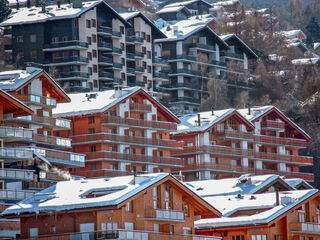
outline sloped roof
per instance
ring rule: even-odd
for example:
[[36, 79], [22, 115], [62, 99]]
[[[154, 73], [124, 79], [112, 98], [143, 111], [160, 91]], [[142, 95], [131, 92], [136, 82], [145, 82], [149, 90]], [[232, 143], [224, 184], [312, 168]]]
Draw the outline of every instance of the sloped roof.
[[312, 187], [308, 182], [303, 179], [297, 178], [294, 178], [290, 179], [284, 179], [285, 182], [294, 188], [298, 189], [300, 185], [301, 186], [303, 185], [310, 189], [313, 189], [313, 185]]
[[2, 99], [6, 99], [14, 105], [14, 107], [11, 107], [11, 105], [7, 104], [3, 106], [3, 113], [6, 114], [6, 108], [9, 108], [10, 110], [10, 114], [13, 109], [13, 108], [18, 109], [20, 110], [15, 110], [14, 113], [18, 116], [27, 115], [31, 115], [33, 114], [33, 110], [28, 106], [21, 101], [1, 89], [0, 90], [0, 98]]
[[226, 195], [247, 194], [255, 194], [260, 192], [264, 190], [265, 188], [278, 181], [282, 182], [283, 184], [287, 186], [287, 190], [294, 190], [294, 188], [289, 185], [278, 175], [259, 175], [255, 176], [250, 176], [250, 182], [243, 183], [239, 182], [239, 178], [230, 178], [215, 180], [215, 179], [198, 181], [188, 182], [186, 184], [189, 188], [194, 190], [198, 194], [202, 197], [217, 196]]
[[169, 7], [165, 6], [165, 7], [156, 12], [156, 14], [161, 14], [174, 12], [178, 12], [182, 10], [183, 9], [189, 13], [191, 14], [188, 8], [184, 6], [173, 6]]
[[212, 7], [210, 6], [212, 5], [207, 2], [203, 0], [189, 0], [185, 1], [180, 1], [170, 4], [169, 4], [163, 7], [166, 8], [181, 6], [188, 6], [186, 5], [192, 4], [196, 2], [201, 2], [205, 4], [209, 7]]
[[[199, 132], [205, 131], [221, 121], [235, 114], [241, 118], [246, 124], [252, 128], [254, 128], [254, 127], [251, 122], [248, 121], [240, 114], [234, 109], [223, 109], [225, 110], [221, 110], [213, 111], [212, 115], [212, 111], [200, 112], [198, 113], [185, 115], [179, 118], [181, 122], [178, 126], [178, 133], [193, 132]], [[198, 114], [200, 114], [201, 124], [202, 125], [198, 126]]]
[[313, 65], [318, 64], [320, 59], [317, 57], [313, 57], [315, 58], [304, 58], [296, 59], [292, 60], [292, 64], [295, 65]]
[[110, 8], [110, 9], [125, 25], [130, 26], [130, 24], [125, 21], [118, 13], [103, 0], [98, 0], [96, 1], [91, 1], [83, 2], [82, 8], [73, 8], [71, 4], [63, 4], [59, 9], [57, 5], [50, 5], [46, 6], [46, 12], [44, 13], [42, 12], [42, 8], [40, 7], [22, 8], [14, 12], [10, 15], [8, 19], [1, 23], [0, 26], [9, 26], [16, 25], [29, 24], [50, 21], [58, 20], [63, 19], [70, 19], [78, 17], [89, 10], [101, 4], [104, 4]]
[[[304, 201], [313, 197], [319, 194], [318, 190], [312, 189], [310, 190], [298, 190], [286, 192], [280, 192], [280, 199], [283, 197], [291, 197], [290, 202], [286, 203], [281, 203], [277, 207], [275, 193], [268, 193], [256, 195], [245, 195], [240, 197], [234, 196], [225, 196], [206, 198], [205, 199], [213, 204], [217, 208], [223, 211], [224, 216], [220, 218], [211, 218], [195, 221], [195, 229], [201, 229], [216, 228], [238, 226], [236, 227], [247, 226], [255, 226], [263, 224], [268, 224], [300, 204]], [[269, 209], [262, 212], [248, 216], [227, 217], [233, 213], [240, 210], [251, 210], [258, 209]]]

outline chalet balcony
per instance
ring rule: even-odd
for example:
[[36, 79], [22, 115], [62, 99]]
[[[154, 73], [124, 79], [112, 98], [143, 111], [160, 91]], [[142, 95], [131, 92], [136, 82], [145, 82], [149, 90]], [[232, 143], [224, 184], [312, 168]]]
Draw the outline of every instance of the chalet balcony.
[[55, 183], [45, 182], [23, 182], [23, 188], [26, 189], [31, 190], [40, 191], [53, 185]]
[[99, 42], [98, 45], [98, 49], [104, 51], [112, 51], [113, 48], [112, 43], [103, 42]]
[[133, 126], [136, 128], [151, 129], [155, 129], [165, 131], [176, 131], [177, 129], [177, 124], [175, 123], [168, 122], [154, 121], [150, 121], [137, 119], [131, 118], [123, 118], [115, 116], [103, 116], [101, 120], [102, 120], [102, 124], [116, 126]]
[[112, 66], [113, 64], [113, 59], [108, 57], [99, 57], [98, 60], [98, 64], [104, 66]]
[[87, 80], [89, 78], [89, 74], [85, 72], [75, 71], [71, 71], [73, 72], [63, 72], [57, 73], [55, 79], [59, 81], [74, 80], [79, 80], [79, 79], [83, 80]]
[[103, 142], [103, 141], [115, 143], [120, 144], [125, 144], [143, 146], [151, 146], [159, 148], [180, 149], [182, 150], [183, 145], [182, 141], [169, 140], [159, 139], [148, 138], [133, 136], [128, 136], [120, 135], [105, 133], [95, 133], [97, 134], [77, 135], [72, 137], [72, 141], [74, 146], [96, 142]]
[[295, 163], [301, 165], [312, 165], [313, 163], [313, 158], [311, 157], [304, 156], [286, 155], [276, 153], [258, 152], [254, 152], [254, 158], [259, 159], [266, 160], [266, 161], [270, 160], [277, 161], [283, 161], [291, 163]]
[[148, 104], [140, 103], [135, 103], [131, 102], [130, 105], [130, 109], [131, 111], [144, 112], [151, 112], [152, 108], [152, 105]]
[[98, 231], [92, 232], [88, 232], [64, 233], [60, 234], [40, 235], [37, 237], [31, 239], [36, 240], [40, 239], [47, 240], [67, 240], [72, 239], [83, 240], [99, 239], [122, 240], [160, 240], [158, 239], [165, 240], [221, 240], [221, 237], [200, 235], [192, 235], [172, 234], [161, 232], [144, 231], [136, 230], [130, 230], [118, 229], [116, 230]]
[[37, 191], [21, 190], [14, 190], [4, 189], [0, 189], [0, 199], [6, 201], [20, 201], [28, 197], [33, 196], [36, 192]]
[[[185, 220], [183, 211], [172, 210], [156, 209], [152, 209], [150, 210], [145, 210], [145, 213], [144, 218], [140, 218], [144, 220], [146, 220], [145, 219], [157, 221], [176, 222], [184, 222]], [[139, 220], [139, 218], [136, 219]]]
[[32, 139], [33, 134], [33, 130], [24, 128], [15, 128], [7, 126], [0, 126], [0, 138], [4, 139], [5, 142], [16, 141], [14, 140], [25, 139]]
[[4, 168], [0, 168], [0, 179], [20, 180], [27, 181], [33, 181], [34, 179], [34, 171], [32, 170], [22, 169]]
[[234, 139], [252, 140], [251, 141], [255, 138], [254, 137], [253, 133], [248, 132], [232, 131], [228, 130], [224, 130], [222, 131], [216, 131], [215, 130], [214, 135], [219, 138]]
[[179, 158], [171, 157], [165, 157], [151, 156], [135, 154], [105, 151], [102, 151], [98, 152], [91, 152], [85, 153], [87, 157], [87, 161], [103, 161], [128, 162], [140, 164], [148, 164], [152, 163], [157, 165], [168, 166], [182, 167], [183, 165], [183, 160]]
[[196, 48], [198, 50], [209, 52], [215, 52], [216, 50], [215, 46], [210, 46], [212, 45], [198, 43], [195, 43], [191, 44], [190, 48]]
[[33, 104], [48, 107], [52, 108], [56, 107], [56, 99], [43, 96], [41, 96], [33, 94], [25, 95], [20, 95], [20, 94], [16, 96], [17, 98], [27, 104]]
[[53, 42], [49, 44], [45, 44], [43, 47], [43, 51], [47, 51], [45, 52], [51, 51], [55, 51], [74, 50], [83, 50], [88, 49], [88, 45], [89, 46], [87, 42], [85, 42], [77, 40], [75, 40], [71, 41]]
[[100, 35], [107, 36], [111, 36], [113, 32], [111, 27], [101, 26], [100, 25], [97, 29], [97, 34]]
[[297, 148], [305, 148], [306, 146], [306, 140], [302, 139], [288, 138], [283, 137], [279, 137], [263, 135], [254, 135], [254, 141], [262, 144], [271, 145], [282, 145], [291, 146]]
[[9, 122], [24, 123], [34, 124], [51, 127], [56, 130], [61, 129], [70, 129], [71, 123], [71, 121], [66, 119], [56, 118], [50, 117], [46, 117], [35, 115], [28, 115], [30, 116], [26, 116], [14, 118], [9, 118], [4, 120], [5, 122]]
[[135, 43], [142, 44], [144, 40], [143, 38], [136, 36], [126, 36], [126, 42], [129, 43]]
[[200, 146], [184, 147], [184, 149], [180, 151], [175, 151], [172, 155], [180, 156], [197, 154], [206, 153], [213, 154], [221, 156], [226, 156], [237, 157], [241, 158], [242, 157], [250, 157], [254, 155], [254, 152], [251, 150], [236, 148], [218, 145], [202, 145]]
[[19, 148], [0, 148], [0, 158], [12, 162], [24, 160], [32, 160], [33, 158], [33, 151], [29, 149]]
[[38, 156], [43, 157], [50, 162], [57, 164], [66, 166], [71, 167], [84, 167], [85, 163], [85, 155], [83, 154], [79, 154], [71, 152], [57, 150], [44, 148], [35, 147], [30, 147], [28, 148], [35, 152]]
[[79, 170], [81, 171], [72, 172], [72, 175], [85, 177], [88, 178], [93, 178], [106, 177], [110, 177], [125, 176], [132, 175], [132, 172], [118, 170], [110, 169], [100, 169], [102, 170], [97, 170], [83, 171]]
[[71, 148], [71, 139], [58, 137], [45, 135], [35, 134], [34, 133], [32, 141], [35, 142], [40, 145], [44, 145], [56, 148]]
[[89, 59], [85, 57], [74, 56], [71, 56], [67, 57], [62, 57], [50, 59], [46, 59], [45, 62], [44, 66], [48, 66], [48, 67], [52, 66], [56, 66], [73, 65], [85, 65], [89, 63]]
[[271, 129], [276, 129], [276, 130], [280, 129], [284, 129], [285, 127], [285, 123], [283, 122], [268, 120], [267, 120], [263, 122], [262, 121], [261, 126], [262, 128]]
[[291, 232], [293, 232], [293, 234], [307, 234], [316, 235], [320, 235], [320, 224], [318, 223], [306, 222], [304, 223], [292, 223], [290, 224]]
[[153, 77], [155, 80], [162, 81], [167, 81], [169, 80], [168, 75], [169, 74], [158, 72], [154, 72]]
[[227, 52], [221, 52], [221, 56], [227, 58], [235, 59], [238, 60], [242, 60], [243, 62], [244, 58], [244, 55], [242, 54]]

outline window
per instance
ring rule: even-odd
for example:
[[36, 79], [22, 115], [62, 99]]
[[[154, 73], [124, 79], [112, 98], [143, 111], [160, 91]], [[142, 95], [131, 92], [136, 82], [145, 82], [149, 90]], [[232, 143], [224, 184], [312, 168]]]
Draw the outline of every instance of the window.
[[97, 50], [92, 50], [92, 54], [95, 59], [97, 56]]
[[91, 44], [92, 40], [91, 42], [91, 37], [87, 37], [87, 42], [90, 46]]
[[98, 86], [98, 81], [97, 80], [93, 80], [94, 89], [95, 88], [99, 87]]
[[18, 55], [20, 58], [24, 57], [24, 51], [20, 51], [19, 50]]
[[153, 224], [153, 231], [155, 232], [159, 232], [159, 224]]
[[23, 43], [24, 42], [23, 37], [24, 36], [17, 36], [16, 38], [16, 42], [21, 43]]
[[150, 59], [151, 59], [151, 51], [147, 51], [147, 58]]
[[68, 41], [68, 37], [67, 36], [63, 36], [62, 39], [62, 41]]
[[121, 62], [124, 66], [125, 64], [125, 58], [121, 58]]
[[86, 20], [86, 26], [87, 28], [91, 28], [91, 24], [90, 20]]
[[52, 233], [56, 233], [56, 226], [54, 224], [52, 227]]
[[97, 169], [96, 164], [90, 164], [90, 170], [92, 171]]
[[89, 75], [92, 75], [92, 67], [88, 67], [88, 71]]
[[147, 63], [143, 61], [143, 63], [142, 63], [145, 70], [147, 67]]
[[70, 52], [68, 51], [63, 51], [63, 57], [69, 57], [70, 56]]
[[168, 185], [166, 185], [165, 188], [165, 208], [168, 209], [172, 209], [172, 188]]
[[95, 134], [95, 128], [89, 128], [89, 134]]
[[93, 72], [96, 73], [97, 73], [97, 65], [93, 65]]
[[97, 36], [96, 35], [92, 35], [92, 40], [95, 44], [97, 41]]
[[187, 160], [187, 164], [194, 164], [194, 158], [192, 157], [188, 157]]
[[94, 124], [95, 123], [95, 119], [94, 116], [91, 116], [88, 118], [89, 124]]
[[146, 53], [146, 47], [142, 47], [142, 51], [145, 55]]
[[267, 240], [267, 235], [251, 235], [251, 240]]
[[144, 40], [146, 37], [146, 36], [145, 32], [141, 32], [141, 36]]
[[36, 41], [36, 36], [37, 35], [34, 34], [30, 35], [30, 41], [31, 43], [35, 43]]
[[160, 187], [158, 184], [158, 186], [153, 188], [153, 208], [156, 209], [160, 208], [160, 195], [161, 197], [160, 191]]
[[30, 235], [30, 237], [38, 237], [39, 233], [38, 228], [31, 228], [29, 229]]
[[126, 212], [132, 212], [132, 201], [129, 201], [126, 205]]
[[97, 20], [93, 19], [91, 21], [91, 26], [95, 28], [96, 26], [96, 21]]
[[123, 35], [124, 33], [124, 26], [120, 26], [120, 31]]
[[87, 52], [87, 56], [89, 60], [92, 60], [92, 53], [91, 52]]
[[184, 214], [187, 218], [189, 215], [189, 205], [185, 203], [183, 203], [184, 213]]
[[36, 58], [37, 56], [37, 50], [31, 50], [30, 53], [31, 58]]
[[73, 20], [73, 25], [74, 27], [78, 27], [78, 20], [79, 19], [75, 18]]
[[169, 233], [172, 234], [174, 234], [174, 225], [170, 225], [169, 229]]
[[125, 47], [124, 43], [120, 43], [120, 47], [122, 51], [123, 50], [124, 52], [125, 48], [124, 45]]
[[239, 235], [235, 236], [231, 236], [231, 240], [244, 240], [245, 239], [244, 235]]
[[147, 42], [151, 42], [151, 36], [149, 35], [147, 35]]
[[148, 73], [151, 73], [151, 66], [147, 66], [148, 70]]
[[96, 146], [94, 145], [92, 146], [90, 146], [89, 149], [90, 152], [96, 152]]

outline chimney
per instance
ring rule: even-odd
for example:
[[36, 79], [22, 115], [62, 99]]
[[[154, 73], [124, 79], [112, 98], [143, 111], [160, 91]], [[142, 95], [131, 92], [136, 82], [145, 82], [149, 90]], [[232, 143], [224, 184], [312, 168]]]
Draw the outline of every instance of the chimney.
[[198, 126], [201, 126], [201, 120], [199, 112], [197, 116], [198, 118]]
[[114, 93], [115, 98], [118, 98], [122, 96], [122, 87], [119, 85], [115, 85], [114, 87], [115, 95]]
[[279, 206], [280, 204], [280, 200], [279, 191], [277, 188], [275, 192], [276, 196], [276, 206]]
[[248, 106], [248, 115], [251, 115], [251, 107], [249, 103]]
[[214, 106], [211, 107], [212, 116], [214, 116]]
[[46, 6], [44, 2], [42, 2], [41, 5], [41, 13], [46, 13]]
[[57, 1], [57, 7], [60, 8], [61, 6], [61, 1]]
[[16, 0], [16, 9], [19, 10], [20, 6], [19, 7], [19, 2], [20, 1]]
[[177, 36], [178, 34], [178, 26], [174, 26], [173, 28], [174, 34], [174, 36]]
[[31, 6], [31, 0], [27, 0], [27, 8], [30, 8]]

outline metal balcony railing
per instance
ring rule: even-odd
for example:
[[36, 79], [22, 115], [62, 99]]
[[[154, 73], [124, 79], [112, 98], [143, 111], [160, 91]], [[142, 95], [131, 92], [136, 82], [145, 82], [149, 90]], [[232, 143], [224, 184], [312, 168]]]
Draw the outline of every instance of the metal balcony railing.
[[47, 59], [45, 60], [45, 64], [51, 64], [68, 63], [80, 63], [85, 64], [89, 62], [89, 59], [85, 57], [74, 56], [71, 56], [67, 57], [60, 57], [51, 59]]
[[101, 26], [97, 28], [97, 32], [98, 34], [101, 33], [106, 34], [110, 34], [111, 36], [112, 32], [112, 28], [111, 27], [107, 27]]
[[254, 137], [253, 133], [247, 132], [233, 131], [227, 130], [219, 131], [219, 130], [214, 132], [214, 135], [221, 138], [230, 138], [245, 139], [249, 139], [253, 140], [254, 138]]
[[122, 125], [137, 126], [143, 127], [146, 128], [151, 128], [167, 130], [171, 130], [173, 131], [177, 130], [177, 124], [175, 123], [166, 122], [156, 121], [150, 121], [138, 119], [130, 118], [123, 118], [115, 116], [103, 116], [101, 120], [102, 120], [102, 123], [107, 124], [109, 123]]
[[56, 145], [61, 147], [64, 148], [64, 147], [71, 148], [71, 139], [58, 137], [45, 135], [35, 134], [33, 136], [33, 140], [37, 142], [45, 143], [51, 145]]
[[150, 210], [145, 210], [145, 218], [150, 218], [155, 220], [176, 221], [183, 221], [185, 220], [183, 211], [172, 210], [156, 209], [152, 209]]
[[[38, 147], [34, 148], [32, 146], [31, 151], [34, 151], [38, 154], [49, 159], [49, 160], [53, 160], [69, 162], [72, 161], [70, 162], [84, 163], [85, 161], [85, 155], [71, 152], [55, 150], [51, 149], [41, 148]], [[1, 147], [0, 149], [1, 151]]]
[[100, 42], [98, 44], [98, 48], [103, 48], [112, 49], [113, 47], [112, 48], [112, 43]]
[[108, 63], [109, 64], [113, 64], [113, 59], [112, 58], [104, 57], [99, 57], [98, 60], [99, 64]]
[[15, 179], [27, 181], [33, 181], [33, 175], [34, 171], [32, 170], [20, 169], [4, 168], [0, 168], [0, 178], [3, 179]]
[[19, 201], [31, 196], [33, 196], [36, 192], [37, 191], [21, 190], [14, 190], [4, 189], [0, 189], [0, 199], [5, 200], [10, 200]]
[[213, 51], [217, 51], [216, 50], [215, 46], [213, 46], [206, 44], [196, 43], [192, 43], [194, 44], [191, 44], [190, 48], [197, 48], [209, 50]]
[[86, 42], [81, 41], [77, 40], [73, 40], [71, 41], [53, 42], [49, 44], [45, 44], [43, 47], [44, 51], [45, 49], [62, 48], [73, 48], [71, 47], [80, 48], [84, 48], [84, 49], [88, 48], [88, 43]]
[[9, 122], [27, 122], [34, 123], [32, 122], [42, 125], [46, 125], [51, 126], [54, 128], [63, 128], [70, 129], [71, 123], [71, 121], [70, 120], [57, 118], [40, 116], [36, 115], [28, 115], [30, 116], [26, 116], [20, 117], [7, 119], [4, 121]]
[[67, 78], [78, 78], [76, 77], [83, 78], [87, 78], [85, 79], [89, 78], [89, 74], [85, 72], [74, 71], [72, 72], [61, 72], [56, 75], [56, 78], [60, 79]]
[[308, 234], [308, 233], [315, 234], [320, 234], [320, 225], [319, 223], [305, 222], [303, 223], [291, 223], [290, 226], [291, 230], [294, 231], [300, 232]]
[[0, 148], [0, 156], [1, 158], [17, 159], [26, 159], [31, 160], [33, 157], [33, 151], [29, 149], [17, 148]]
[[168, 74], [164, 73], [156, 72], [154, 72], [153, 76], [154, 78], [158, 78], [168, 80]]
[[14, 128], [7, 126], [0, 126], [0, 138], [14, 138], [12, 139], [18, 138], [25, 139], [23, 138], [32, 139], [33, 134], [33, 130], [24, 128]]
[[156, 58], [153, 58], [152, 62], [154, 63], [152, 64], [156, 64], [167, 65], [168, 63], [166, 59], [165, 59], [154, 57]]
[[78, 171], [72, 172], [72, 175], [81, 176], [88, 178], [106, 177], [110, 177], [125, 176], [132, 175], [132, 172], [118, 170], [110, 169], [102, 169], [98, 170], [82, 171]]

